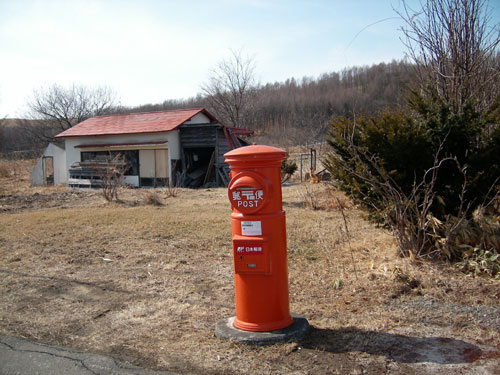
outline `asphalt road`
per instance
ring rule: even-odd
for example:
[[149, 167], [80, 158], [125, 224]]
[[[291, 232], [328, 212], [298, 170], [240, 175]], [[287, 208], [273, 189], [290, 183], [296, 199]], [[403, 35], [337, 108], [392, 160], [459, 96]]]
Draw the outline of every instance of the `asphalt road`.
[[32, 342], [22, 339], [0, 335], [0, 375], [37, 375], [179, 375], [175, 373], [166, 371], [154, 371], [138, 368], [126, 363], [119, 362], [110, 357], [82, 352], [74, 350], [59, 348], [47, 345]]

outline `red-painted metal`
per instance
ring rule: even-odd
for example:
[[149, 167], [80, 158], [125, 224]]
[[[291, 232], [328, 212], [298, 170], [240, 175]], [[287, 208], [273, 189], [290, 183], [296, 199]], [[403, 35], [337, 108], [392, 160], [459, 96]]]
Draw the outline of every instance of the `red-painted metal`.
[[283, 150], [267, 146], [253, 145], [236, 149], [225, 154], [225, 160], [230, 166], [232, 179], [228, 187], [228, 195], [232, 208], [231, 220], [233, 253], [235, 300], [236, 316], [233, 323], [236, 328], [249, 331], [271, 331], [285, 328], [293, 322], [289, 309], [286, 234], [285, 214], [282, 208], [280, 166], [286, 155]]
[[57, 137], [91, 136], [108, 135], [146, 133], [165, 132], [173, 130], [199, 113], [203, 113], [213, 121], [218, 121], [209, 112], [202, 108], [195, 109], [184, 109], [164, 111], [126, 114], [117, 115], [99, 116], [90, 118], [57, 135]]

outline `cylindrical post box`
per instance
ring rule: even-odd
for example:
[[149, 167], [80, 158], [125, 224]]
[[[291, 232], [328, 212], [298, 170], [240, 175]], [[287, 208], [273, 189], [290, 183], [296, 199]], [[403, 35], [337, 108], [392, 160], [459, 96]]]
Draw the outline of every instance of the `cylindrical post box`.
[[294, 323], [289, 311], [289, 303], [285, 214], [282, 208], [282, 200], [280, 168], [286, 154], [283, 150], [268, 146], [252, 145], [233, 150], [225, 154], [225, 161], [229, 164], [231, 171], [231, 180], [228, 187], [228, 195], [232, 208], [231, 218], [236, 316], [233, 323], [236, 328], [247, 331], [266, 332], [284, 328]]

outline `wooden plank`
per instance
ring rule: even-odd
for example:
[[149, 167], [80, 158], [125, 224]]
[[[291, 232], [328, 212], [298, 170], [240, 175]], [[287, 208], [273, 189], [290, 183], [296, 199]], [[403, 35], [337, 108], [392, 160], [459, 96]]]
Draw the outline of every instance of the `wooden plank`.
[[139, 150], [139, 176], [142, 178], [155, 178], [155, 150]]
[[218, 173], [221, 178], [223, 182], [225, 187], [227, 187], [229, 184], [229, 177], [226, 170], [225, 169], [221, 167], [222, 168], [217, 168]]
[[207, 170], [203, 184], [204, 185], [207, 183], [211, 176], [212, 170], [214, 165], [215, 155], [215, 149], [214, 151], [211, 156], [211, 157]]
[[162, 149], [158, 150], [155, 150], [155, 177], [158, 178], [168, 178], [168, 150]]

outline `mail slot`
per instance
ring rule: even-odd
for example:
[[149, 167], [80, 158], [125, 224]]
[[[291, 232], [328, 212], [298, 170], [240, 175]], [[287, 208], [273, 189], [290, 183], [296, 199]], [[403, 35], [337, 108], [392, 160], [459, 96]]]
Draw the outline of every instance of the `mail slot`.
[[271, 331], [285, 328], [293, 323], [289, 308], [285, 214], [282, 208], [280, 166], [285, 157], [285, 151], [273, 147], [257, 145], [252, 145], [233, 150], [225, 154], [225, 161], [229, 164], [231, 171], [231, 180], [228, 186], [228, 196], [232, 209], [231, 219], [236, 317], [233, 322], [234, 327], [242, 330], [260, 332]]

